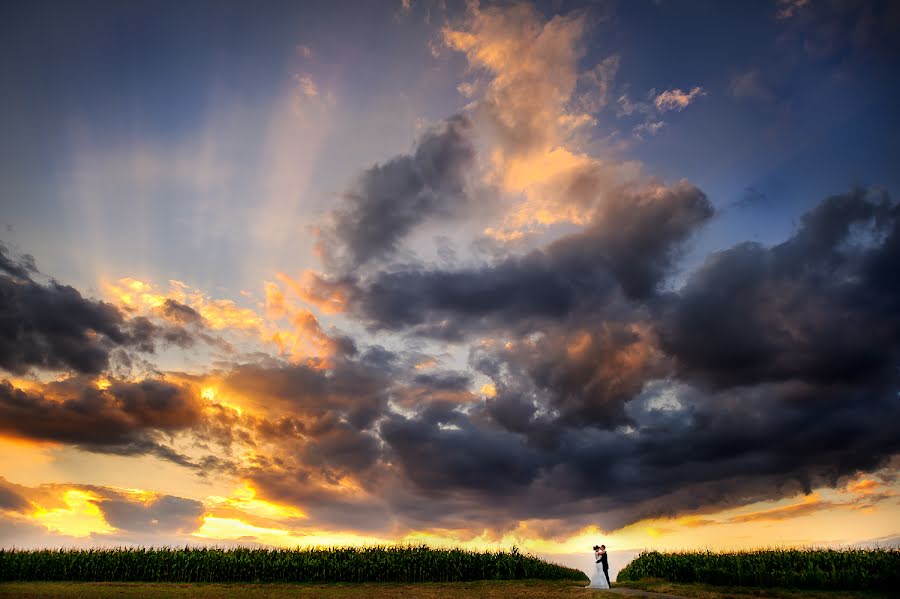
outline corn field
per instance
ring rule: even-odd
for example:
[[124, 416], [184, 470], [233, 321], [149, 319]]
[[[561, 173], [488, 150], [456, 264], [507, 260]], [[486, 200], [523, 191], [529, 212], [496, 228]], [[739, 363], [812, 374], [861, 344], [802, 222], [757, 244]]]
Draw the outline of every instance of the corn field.
[[0, 581], [122, 581], [145, 582], [397, 582], [450, 582], [492, 579], [559, 579], [586, 580], [583, 572], [547, 562], [533, 556], [521, 554], [516, 547], [510, 551], [478, 552], [459, 549], [434, 549], [423, 545], [278, 549], [238, 548], [124, 548], [77, 550], [0, 550]]
[[850, 549], [842, 550], [820, 549], [772, 549], [741, 552], [716, 552], [706, 551], [665, 553], [645, 551], [619, 572], [617, 580], [624, 582], [652, 578], [670, 582], [765, 587], [788, 587], [810, 589], [879, 590], [900, 588], [900, 549]]

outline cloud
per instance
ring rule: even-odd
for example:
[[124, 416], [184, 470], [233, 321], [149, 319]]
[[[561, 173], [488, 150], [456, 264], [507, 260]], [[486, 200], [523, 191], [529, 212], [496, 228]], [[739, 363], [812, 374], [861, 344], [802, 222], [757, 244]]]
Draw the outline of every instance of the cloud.
[[657, 94], [655, 89], [651, 89], [647, 95], [647, 101], [632, 101], [626, 92], [621, 94], [618, 99], [616, 113], [619, 118], [637, 116], [643, 120], [631, 128], [633, 137], [640, 140], [657, 135], [668, 124], [659, 117], [663, 113], [673, 111], [680, 112], [697, 98], [708, 94], [698, 85], [687, 92], [677, 88]]
[[[848, 491], [860, 495], [847, 500], [823, 500], [819, 493], [812, 493], [806, 496], [798, 503], [794, 503], [782, 506], [738, 514], [727, 519], [726, 523], [739, 523], [763, 521], [768, 522], [784, 520], [807, 516], [822, 511], [829, 511], [837, 509], [856, 510], [867, 510], [884, 501], [890, 501], [896, 498], [896, 493], [886, 492], [875, 494], [874, 489], [881, 485], [875, 481], [869, 480], [863, 482], [862, 492], [854, 489], [854, 484], [848, 485]], [[698, 521], [698, 524], [713, 522], [713, 521]]]
[[806, 497], [802, 502], [739, 515], [731, 518], [727, 521], [734, 523], [739, 523], [759, 521], [775, 521], [795, 518], [809, 515], [833, 505], [829, 502], [823, 502], [818, 494], [813, 494]]
[[297, 84], [297, 88], [302, 95], [308, 98], [315, 98], [319, 96], [319, 90], [312, 78], [308, 75], [295, 75], [295, 80]]
[[[121, 306], [121, 310], [135, 315], [133, 321], [141, 324], [150, 345], [154, 336], [170, 344], [189, 347], [198, 339], [226, 354], [234, 354], [234, 346], [218, 333], [225, 333], [240, 341], [254, 340], [277, 347], [278, 353], [296, 361], [309, 361], [323, 364], [335, 354], [351, 354], [356, 351], [353, 341], [335, 329], [325, 331], [314, 314], [307, 308], [295, 305], [287, 296], [282, 284], [296, 293], [299, 298], [328, 314], [341, 309], [340, 297], [328, 292], [325, 281], [304, 276], [298, 282], [279, 272], [278, 283], [265, 281], [264, 315], [254, 309], [240, 306], [230, 299], [216, 299], [178, 280], [171, 280], [169, 291], [163, 292], [151, 283], [131, 278], [124, 278], [104, 285], [108, 294]], [[166, 326], [153, 324], [162, 321]]]
[[848, 60], [871, 60], [889, 64], [896, 63], [900, 25], [900, 7], [889, 0], [877, 0], [814, 2], [806, 0], [779, 0], [775, 17], [784, 29], [784, 38], [797, 44], [811, 58], [841, 64]]
[[746, 98], [758, 100], [769, 103], [774, 102], [776, 98], [774, 94], [765, 82], [759, 70], [754, 69], [734, 75], [729, 84], [728, 90], [731, 95], [737, 98]]
[[188, 389], [160, 380], [148, 379], [137, 382], [111, 381], [103, 390], [80, 377], [44, 385], [33, 391], [16, 387], [8, 381], [0, 382], [0, 431], [8, 435], [39, 441], [72, 444], [90, 451], [127, 455], [152, 454], [186, 465], [188, 461], [159, 443], [157, 433], [171, 433], [197, 425], [202, 417], [198, 399]]
[[360, 175], [353, 188], [344, 195], [344, 204], [333, 213], [333, 228], [327, 230], [322, 241], [327, 262], [341, 270], [358, 268], [374, 260], [390, 257], [415, 226], [432, 217], [448, 217], [459, 213], [468, 203], [466, 192], [466, 176], [473, 163], [475, 153], [470, 139], [471, 123], [466, 116], [458, 115], [427, 131], [417, 142], [413, 151], [367, 169]]
[[0, 517], [0, 542], [10, 547], [9, 539], [18, 547], [78, 546], [94, 544], [171, 545], [173, 541], [197, 543], [187, 536], [200, 528], [206, 510], [201, 501], [136, 489], [120, 489], [95, 485], [60, 483], [43, 484], [33, 487], [12, 484], [0, 477], [0, 493], [14, 488], [20, 504], [15, 513]]
[[660, 132], [664, 128], [666, 123], [663, 121], [646, 121], [635, 126], [632, 130], [633, 135], [638, 139], [644, 139], [645, 136], [654, 136]]
[[33, 257], [28, 254], [20, 256], [11, 256], [6, 246], [0, 242], [0, 271], [11, 277], [19, 279], [29, 280], [33, 274], [37, 274], [37, 269]]
[[[617, 100], [617, 116], [622, 117], [626, 117], [635, 114], [653, 114], [653, 105], [648, 102], [634, 102], [629, 98], [627, 93], [623, 93]], [[651, 90], [650, 96], [651, 100], [655, 92], [655, 90]]]
[[10, 483], [4, 478], [0, 476], [0, 510], [16, 512], [23, 512], [30, 508], [30, 503], [21, 493], [21, 486]]
[[[288, 320], [289, 328], [277, 327], [270, 328], [263, 334], [265, 339], [273, 342], [278, 346], [279, 354], [289, 356], [295, 362], [305, 361], [320, 368], [325, 368], [336, 355], [354, 355], [357, 350], [355, 342], [350, 338], [335, 331], [333, 335], [326, 334], [315, 315], [308, 309], [294, 305], [277, 284], [269, 282], [266, 285], [266, 313], [269, 318], [275, 320]], [[292, 286], [298, 285], [282, 274], [278, 278]], [[307, 291], [304, 296], [311, 295]]]
[[656, 96], [654, 103], [657, 108], [660, 112], [673, 111], [680, 111], [685, 108], [697, 98], [708, 94], [700, 87], [696, 86], [688, 92], [684, 92], [679, 88], [665, 91]]
[[[504, 7], [481, 8], [476, 4], [470, 4], [465, 20], [459, 28], [447, 27], [443, 30], [444, 43], [453, 50], [464, 52], [472, 68], [483, 69], [492, 75], [485, 94], [474, 106], [475, 120], [495, 136], [499, 147], [506, 154], [522, 154], [551, 147], [560, 141], [559, 116], [568, 113], [567, 104], [578, 83], [577, 60], [582, 53], [579, 43], [587, 24], [584, 14], [557, 15], [545, 22], [533, 6], [523, 3]], [[611, 62], [595, 73], [597, 83], [614, 69]]]
[[580, 79], [586, 84], [587, 90], [578, 98], [579, 106], [584, 112], [595, 113], [606, 107], [609, 101], [609, 97], [612, 92], [614, 80], [620, 65], [620, 58], [617, 54], [605, 58], [591, 69], [580, 75]]
[[680, 247], [696, 229], [712, 216], [713, 210], [706, 196], [695, 187], [683, 182], [670, 187], [651, 185], [641, 188], [620, 190], [596, 208], [591, 224], [582, 231], [556, 240], [543, 249], [479, 268], [452, 271], [428, 270], [397, 270], [379, 273], [352, 291], [354, 311], [374, 329], [397, 329], [413, 326], [420, 335], [459, 339], [467, 331], [479, 331], [483, 334], [493, 329], [520, 323], [523, 330], [544, 319], [565, 318], [585, 302], [604, 304], [622, 290], [627, 297], [640, 298], [652, 295], [677, 257]]
[[162, 312], [165, 318], [174, 322], [185, 325], [202, 323], [202, 316], [195, 310], [187, 305], [170, 298], [166, 298], [162, 308]]
[[[480, 268], [457, 271], [394, 271], [380, 274], [356, 300], [376, 326], [456, 339], [492, 333], [511, 341], [483, 342], [472, 347], [471, 367], [491, 379], [496, 392], [469, 403], [464, 409], [450, 405], [423, 405], [409, 414], [388, 414], [378, 427], [390, 460], [403, 466], [407, 495], [428, 497], [438, 505], [409, 511], [404, 495], [394, 499], [398, 517], [449, 524], [461, 517], [507, 522], [488, 506], [501, 497], [508, 518], [555, 517], [589, 508], [604, 527], [617, 527], [645, 518], [739, 505], [839, 483], [842, 479], [877, 468], [898, 451], [896, 421], [895, 385], [897, 292], [889, 275], [898, 259], [896, 205], [882, 195], [859, 191], [829, 198], [809, 213], [791, 239], [770, 248], [746, 243], [715, 254], [690, 277], [682, 290], [663, 292], [657, 285], [673, 269], [672, 252], [710, 213], [700, 193], [686, 185], [643, 196], [626, 196], [621, 213], [613, 204], [597, 214], [594, 227], [551, 244], [543, 251]], [[519, 456], [514, 467], [504, 459]]]
[[797, 13], [810, 5], [810, 0], [777, 0], [776, 19], [781, 20], [792, 18]]
[[143, 317], [127, 318], [115, 305], [83, 297], [75, 288], [52, 281], [46, 284], [35, 281], [31, 276], [37, 272], [29, 255], [17, 261], [11, 260], [4, 250], [0, 250], [4, 274], [0, 274], [0, 311], [5, 315], [0, 321], [0, 368], [20, 375], [32, 368], [72, 371], [85, 374], [96, 374], [108, 369], [113, 352], [118, 349], [154, 353], [156, 341], [187, 347], [193, 343], [193, 337], [181, 327], [161, 327]]
[[102, 513], [105, 520], [116, 529], [127, 532], [166, 534], [191, 533], [202, 525], [201, 517], [205, 510], [203, 504], [196, 500], [166, 495], [154, 496], [148, 500], [143, 498], [137, 499], [118, 493], [108, 493], [106, 497], [94, 502]]
[[900, 242], [900, 211], [884, 196], [859, 190], [829, 198], [804, 216], [798, 230], [788, 241], [769, 248], [750, 241], [713, 254], [693, 273], [670, 307], [660, 327], [663, 348], [678, 358], [682, 375], [721, 387], [800, 379], [816, 384], [881, 385], [897, 358], [900, 321], [897, 317], [899, 290], [888, 273], [898, 265], [897, 247]]
[[585, 10], [546, 19], [529, 4], [482, 7], [470, 3], [465, 18], [442, 29], [446, 46], [465, 55], [473, 78], [463, 88], [473, 96], [466, 109], [472, 120], [482, 149], [484, 200], [479, 203], [490, 207], [485, 217], [501, 216], [501, 222], [487, 222], [482, 231], [494, 246], [517, 243], [557, 223], [583, 224], [587, 218], [577, 190], [588, 172], [593, 181], [611, 188], [635, 177], [636, 164], [597, 160], [582, 151], [588, 130], [597, 124], [596, 115], [606, 105], [620, 61], [617, 55], [608, 56], [587, 69], [579, 65], [584, 56], [584, 36], [592, 19]]
[[267, 363], [235, 365], [220, 378], [221, 392], [245, 399], [251, 406], [255, 402], [265, 402], [261, 407], [271, 414], [289, 415], [298, 419], [301, 430], [323, 430], [343, 419], [361, 429], [367, 428], [380, 414], [387, 403], [393, 370], [389, 363], [382, 362], [371, 352], [364, 352], [357, 360], [339, 359], [326, 371], [304, 364], [291, 364], [278, 361]]
[[[887, 195], [861, 190], [830, 197], [808, 213], [790, 238], [778, 245], [741, 244], [711, 255], [679, 289], [665, 290], [681, 246], [713, 214], [707, 198], [694, 186], [684, 183], [624, 189], [608, 202], [598, 204], [588, 225], [524, 256], [457, 270], [394, 267], [345, 284], [350, 309], [363, 311], [372, 326], [406, 333], [470, 341], [470, 371], [415, 370], [423, 355], [395, 353], [375, 346], [337, 357], [325, 368], [267, 358], [253, 363], [222, 364], [216, 373], [183, 376], [181, 382], [112, 380], [105, 391], [72, 379], [29, 390], [3, 384], [0, 419], [5, 433], [126, 455], [150, 453], [196, 469], [228, 473], [250, 482], [263, 500], [297, 506], [312, 523], [395, 535], [421, 528], [464, 530], [473, 522], [488, 523], [493, 535], [516, 529], [522, 520], [564, 520], [573, 529], [593, 523], [609, 531], [643, 519], [730, 508], [859, 481], [859, 473], [883, 468], [900, 450], [900, 406], [896, 401], [900, 298], [892, 275], [900, 265], [900, 209]], [[190, 433], [199, 444], [221, 448], [207, 458], [189, 457], [162, 443], [161, 433]], [[199, 403], [197, 388], [213, 383], [223, 404]], [[138, 529], [154, 517], [123, 507]], [[188, 519], [194, 507], [175, 502], [170, 508]], [[873, 506], [879, 491], [858, 497]], [[476, 393], [487, 378], [494, 392]]]

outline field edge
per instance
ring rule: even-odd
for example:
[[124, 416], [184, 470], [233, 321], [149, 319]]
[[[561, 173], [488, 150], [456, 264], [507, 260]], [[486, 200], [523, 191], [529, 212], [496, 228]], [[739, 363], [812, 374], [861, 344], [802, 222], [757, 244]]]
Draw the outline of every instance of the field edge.
[[623, 581], [614, 583], [615, 588], [627, 589], [680, 596], [689, 599], [720, 599], [724, 597], [731, 599], [753, 599], [762, 597], [774, 599], [896, 599], [900, 596], [897, 592], [847, 590], [818, 590], [772, 587], [721, 586], [701, 583], [676, 583], [655, 579], [645, 579], [637, 581]]

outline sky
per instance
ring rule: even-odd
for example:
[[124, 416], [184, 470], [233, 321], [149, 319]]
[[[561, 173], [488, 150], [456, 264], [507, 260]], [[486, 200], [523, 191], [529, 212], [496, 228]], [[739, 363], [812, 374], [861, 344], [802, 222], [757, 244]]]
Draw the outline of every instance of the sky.
[[575, 567], [591, 568], [593, 544], [609, 546], [613, 573], [641, 549], [897, 544], [900, 533], [900, 131], [900, 10], [895, 2], [833, 0], [568, 2], [187, 2], [135, 2], [7, 2], [0, 13], [0, 546], [429, 544], [526, 550]]

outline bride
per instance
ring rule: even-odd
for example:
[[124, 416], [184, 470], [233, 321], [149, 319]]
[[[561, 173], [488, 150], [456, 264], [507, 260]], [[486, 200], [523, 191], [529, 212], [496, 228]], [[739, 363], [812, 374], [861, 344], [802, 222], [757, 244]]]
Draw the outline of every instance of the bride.
[[603, 570], [601, 561], [606, 552], [599, 546], [594, 546], [595, 569], [592, 577], [591, 575], [590, 584], [585, 588], [608, 589], [610, 588]]

